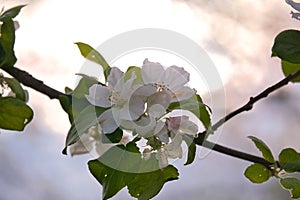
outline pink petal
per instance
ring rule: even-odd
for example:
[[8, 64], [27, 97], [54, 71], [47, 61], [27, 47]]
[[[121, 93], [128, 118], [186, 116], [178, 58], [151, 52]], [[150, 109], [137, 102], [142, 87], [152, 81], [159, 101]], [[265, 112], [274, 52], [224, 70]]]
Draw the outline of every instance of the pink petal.
[[182, 115], [184, 116], [169, 117], [168, 124], [168, 128], [170, 131], [179, 129], [181, 122], [185, 120], [188, 120], [189, 118], [188, 116]]

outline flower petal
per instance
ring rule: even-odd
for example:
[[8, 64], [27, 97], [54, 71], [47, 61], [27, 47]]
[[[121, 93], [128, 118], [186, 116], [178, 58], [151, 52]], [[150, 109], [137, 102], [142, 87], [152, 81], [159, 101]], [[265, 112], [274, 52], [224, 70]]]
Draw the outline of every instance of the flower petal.
[[155, 131], [154, 131], [156, 136], [158, 137], [160, 141], [166, 143], [166, 145], [169, 141], [168, 130], [165, 124], [165, 123], [160, 120], [157, 123], [157, 125]]
[[133, 94], [133, 95], [138, 96], [144, 97], [148, 97], [155, 93], [156, 93], [156, 88], [151, 84], [146, 84], [142, 86], [140, 86], [136, 89], [135, 90]]
[[130, 117], [131, 120], [135, 120], [139, 118], [144, 112], [145, 108], [145, 103], [141, 97], [137, 96], [132, 96], [132, 97], [129, 101], [129, 111], [130, 115], [131, 119]]
[[166, 110], [162, 105], [158, 104], [154, 104], [156, 105], [152, 105], [151, 107], [148, 107], [148, 112], [149, 116], [153, 117], [153, 118], [157, 119], [161, 117], [166, 113]]
[[164, 70], [163, 66], [159, 63], [156, 63], [148, 61], [146, 58], [143, 64], [141, 72], [142, 72], [142, 77], [145, 84], [150, 83], [155, 83], [161, 80], [161, 76], [163, 75]]
[[93, 84], [89, 89], [89, 95], [85, 95], [86, 99], [93, 105], [106, 108], [111, 106], [111, 101], [109, 100], [110, 94], [111, 96], [110, 90], [106, 87], [97, 84]]
[[146, 148], [145, 150], [144, 148], [143, 155], [144, 160], [149, 160], [151, 156], [152, 150], [148, 148]]
[[180, 125], [179, 129], [178, 129], [181, 134], [185, 134], [194, 136], [197, 135], [198, 131], [198, 126], [193, 122], [189, 120], [183, 120], [181, 124]]
[[175, 92], [184, 86], [189, 80], [189, 73], [184, 70], [184, 68], [175, 66], [174, 65], [167, 68], [163, 75], [164, 82], [166, 83], [169, 89], [173, 92]]
[[169, 105], [171, 100], [171, 96], [165, 91], [159, 91], [161, 92], [157, 92], [153, 94], [149, 97], [147, 102], [148, 106], [149, 107], [150, 107], [157, 104], [158, 104], [159, 106], [160, 104], [164, 111], [165, 110], [167, 109]]
[[194, 94], [195, 96], [196, 90], [194, 89], [189, 88], [191, 87], [186, 86], [183, 87], [171, 95], [171, 102], [177, 102], [191, 98]]
[[113, 133], [118, 127], [117, 123], [116, 123], [111, 109], [109, 109], [105, 111], [100, 115], [99, 119], [99, 123], [102, 129], [102, 132], [105, 134]]
[[166, 109], [167, 109], [170, 103], [171, 98], [169, 94], [165, 91], [160, 91], [162, 92], [157, 92], [152, 95], [148, 98], [147, 105], [148, 108], [147, 108], [149, 115], [155, 118], [159, 118], [166, 113]]
[[154, 135], [154, 130], [156, 126], [156, 120], [154, 118], [150, 117], [141, 117], [141, 119], [136, 122], [136, 126], [135, 129], [136, 133], [142, 137], [149, 137]]
[[182, 153], [183, 155], [182, 151], [182, 147], [181, 146], [175, 149], [169, 150], [167, 152], [168, 157], [174, 159], [178, 158], [182, 158]]
[[168, 159], [167, 152], [162, 148], [161, 150], [160, 148], [155, 156], [159, 163], [159, 167], [160, 169], [164, 168], [168, 166]]
[[93, 139], [87, 134], [83, 134], [80, 138], [80, 140], [70, 146], [70, 152], [71, 156], [83, 154], [89, 153], [93, 148]]
[[123, 99], [128, 100], [131, 96], [134, 90], [133, 85], [133, 83], [136, 77], [135, 72], [132, 72], [131, 78], [129, 79], [125, 82], [122, 81], [118, 82], [117, 87], [116, 85], [116, 89], [119, 93], [120, 91], [120, 97]]
[[178, 134], [172, 139], [171, 143], [167, 144], [165, 148], [169, 157], [174, 159], [177, 158], [182, 158], [182, 146], [181, 148], [182, 140], [182, 136]]
[[128, 102], [124, 105], [122, 107], [118, 106], [114, 106], [110, 109], [112, 109], [112, 113], [117, 124], [118, 124], [122, 123], [120, 122], [126, 120], [133, 121], [138, 119], [144, 112], [145, 108], [145, 104], [142, 98], [138, 97], [134, 97]]
[[113, 90], [118, 82], [122, 79], [124, 73], [118, 68], [116, 67], [112, 67], [108, 77], [107, 76], [107, 80], [108, 86], [109, 86], [111, 90]]
[[184, 115], [182, 116], [169, 117], [168, 124], [168, 128], [170, 131], [174, 130], [179, 129], [180, 125], [180, 123], [184, 120], [188, 120], [189, 118], [190, 117]]

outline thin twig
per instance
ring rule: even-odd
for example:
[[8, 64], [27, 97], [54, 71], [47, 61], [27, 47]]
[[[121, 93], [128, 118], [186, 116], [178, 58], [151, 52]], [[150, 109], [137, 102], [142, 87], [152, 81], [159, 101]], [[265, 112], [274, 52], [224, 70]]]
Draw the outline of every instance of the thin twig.
[[[230, 119], [239, 114], [245, 111], [248, 111], [252, 109], [254, 104], [258, 101], [268, 96], [269, 94], [286, 85], [291, 81], [300, 76], [300, 70], [296, 72], [295, 73], [288, 76], [277, 83], [269, 87], [255, 97], [250, 97], [250, 100], [243, 106], [230, 113], [218, 121], [212, 126], [212, 130], [215, 131], [226, 122]], [[228, 155], [255, 163], [259, 163], [266, 166], [267, 167], [271, 165], [273, 163], [270, 163], [264, 159], [260, 157], [254, 156], [250, 154], [242, 152], [213, 143], [206, 140], [205, 141], [206, 135], [206, 131], [205, 131], [198, 134], [198, 137], [194, 138], [194, 142], [198, 145], [215, 150], [215, 151]]]
[[[243, 106], [225, 116], [218, 121], [212, 126], [212, 130], [214, 131], [216, 130], [226, 122], [233, 117], [245, 111], [248, 111], [252, 109], [254, 104], [261, 99], [266, 97], [271, 93], [282, 87], [286, 85], [291, 81], [300, 76], [300, 70], [290, 75], [283, 79], [279, 82], [269, 87], [255, 97], [250, 97], [250, 100]], [[199, 134], [202, 134], [206, 132], [203, 132]]]

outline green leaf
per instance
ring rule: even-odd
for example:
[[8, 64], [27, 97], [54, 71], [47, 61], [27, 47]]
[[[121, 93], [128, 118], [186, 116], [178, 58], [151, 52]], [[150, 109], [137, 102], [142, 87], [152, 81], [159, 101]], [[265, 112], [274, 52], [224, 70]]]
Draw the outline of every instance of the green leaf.
[[63, 109], [68, 115], [70, 123], [72, 123], [74, 121], [72, 109], [72, 103], [70, 97], [71, 96], [61, 95], [60, 94], [59, 99], [60, 103]]
[[287, 148], [282, 150], [279, 155], [279, 161], [280, 167], [286, 171], [286, 172], [290, 173], [300, 171], [300, 153], [296, 152], [295, 150], [291, 148]]
[[293, 63], [300, 63], [300, 31], [296, 30], [285, 30], [278, 34], [275, 39], [272, 49], [272, 56], [276, 56], [282, 59], [283, 60]]
[[[296, 64], [288, 62], [289, 61], [282, 60], [281, 64], [282, 68], [282, 70], [285, 76], [287, 77], [287, 76], [296, 72], [299, 70], [300, 70], [300, 64]], [[292, 80], [292, 82], [300, 82], [300, 77], [297, 78]]]
[[27, 97], [25, 92], [20, 83], [14, 78], [10, 78], [4, 77], [4, 80], [8, 86], [8, 88], [9, 86], [14, 94], [15, 92], [16, 98], [17, 98], [25, 102], [27, 101]]
[[130, 66], [127, 70], [124, 76], [124, 82], [125, 82], [131, 78], [133, 72], [135, 72], [136, 77], [133, 83], [134, 84], [142, 84], [144, 83], [142, 77], [141, 68], [139, 67], [134, 66]]
[[166, 168], [146, 173], [137, 174], [133, 180], [128, 184], [128, 188], [130, 195], [137, 198], [140, 200], [147, 200], [152, 198], [158, 194], [166, 182], [178, 179], [179, 174], [176, 168], [170, 165], [166, 167]]
[[78, 47], [83, 57], [102, 66], [105, 77], [106, 79], [108, 75], [110, 67], [102, 55], [96, 50], [89, 45], [81, 42], [76, 42], [78, 43], [75, 43]]
[[4, 21], [7, 20], [12, 19], [18, 15], [21, 9], [25, 6], [27, 5], [19, 5], [21, 6], [17, 6], [9, 9], [2, 13], [0, 17], [0, 21]]
[[1, 48], [0, 48], [2, 52], [0, 54], [0, 68], [5, 68], [13, 66], [16, 63], [17, 59], [15, 56], [13, 48], [14, 48], [15, 38], [15, 31], [14, 24], [13, 20], [9, 19], [4, 21], [1, 27], [1, 31], [0, 44]]
[[261, 140], [253, 136], [248, 136], [248, 138], [249, 138], [255, 143], [256, 147], [260, 150], [262, 154], [265, 159], [266, 160], [271, 163], [274, 163], [275, 161], [275, 160], [271, 151], [267, 145]]
[[131, 181], [134, 178], [135, 174], [130, 172], [138, 172], [141, 160], [141, 155], [137, 146], [134, 143], [130, 142], [126, 146], [120, 145], [114, 146], [107, 151], [99, 158], [88, 162], [89, 169], [92, 174], [98, 181], [103, 187], [103, 199], [107, 199], [113, 196], [124, 187], [127, 185], [127, 181]]
[[292, 198], [300, 198], [300, 180], [295, 178], [289, 177], [288, 178], [284, 178], [280, 180], [281, 186], [290, 191]]
[[74, 121], [71, 126], [70, 130], [69, 130], [66, 138], [65, 147], [62, 152], [63, 154], [67, 154], [67, 147], [72, 144], [76, 143], [80, 138], [81, 135], [87, 132], [88, 129], [92, 126], [97, 124], [98, 123], [98, 119], [99, 113], [105, 112], [103, 108], [95, 107], [91, 105], [89, 106], [88, 106], [79, 113], [74, 120]]
[[195, 95], [189, 99], [178, 102], [174, 102], [170, 104], [168, 110], [171, 111], [176, 109], [187, 110], [191, 112], [197, 116], [200, 120], [206, 129], [206, 130], [210, 130], [211, 124], [211, 120], [210, 115], [207, 109], [207, 107], [203, 102], [201, 98], [197, 93], [196, 95]]
[[129, 175], [121, 171], [116, 170], [107, 166], [103, 164], [97, 160], [93, 160], [88, 162], [89, 169], [91, 173], [102, 186], [103, 187], [102, 192], [102, 199], [107, 199], [112, 197], [123, 188], [126, 186], [125, 179], [124, 181], [125, 177]]
[[107, 134], [103, 134], [102, 137], [102, 143], [116, 143], [120, 142], [123, 136], [123, 130], [119, 128], [117, 128], [113, 133]]
[[91, 105], [87, 99], [85, 98], [76, 98], [72, 96], [72, 110], [73, 118], [75, 119], [80, 113], [81, 112], [86, 108], [86, 107], [91, 106]]
[[[129, 142], [126, 146], [122, 145], [118, 145], [114, 146], [104, 153], [98, 160], [109, 167], [125, 172], [134, 173], [138, 172], [140, 167], [141, 161], [141, 155], [139, 151], [138, 147], [136, 147], [136, 144]], [[114, 159], [111, 158], [116, 158]]]
[[74, 91], [70, 88], [68, 87], [65, 87], [65, 93], [69, 95], [70, 94]]
[[270, 177], [270, 173], [268, 169], [263, 165], [256, 163], [249, 166], [244, 173], [244, 174], [251, 182], [256, 183], [262, 183], [267, 181]]
[[176, 168], [170, 165], [163, 169], [158, 169], [158, 162], [154, 154], [147, 160], [142, 159], [138, 148], [135, 143], [129, 142], [126, 146], [122, 145], [118, 145], [111, 148], [107, 151], [99, 158], [96, 160], [89, 161], [88, 165], [90, 170], [93, 175], [103, 187], [103, 199], [107, 199], [115, 195], [119, 191], [127, 185], [129, 192], [132, 196], [142, 200], [151, 198], [158, 194], [158, 193], [166, 182], [178, 179], [178, 172]]
[[19, 99], [11, 97], [1, 97], [0, 100], [0, 128], [10, 130], [15, 130], [20, 131], [24, 130], [24, 127], [31, 121], [33, 117], [33, 113], [32, 109], [28, 106], [27, 106], [25, 102]]
[[188, 155], [186, 163], [183, 165], [188, 165], [192, 163], [194, 161], [196, 154], [196, 147], [195, 143], [194, 143], [192, 138], [188, 136], [184, 135], [182, 137], [183, 139], [186, 143], [188, 147]]
[[86, 96], [89, 92], [89, 88], [93, 85], [98, 83], [98, 82], [95, 78], [91, 77], [85, 75], [84, 77], [83, 75], [76, 87], [72, 93], [72, 96], [76, 98], [85, 98], [85, 94]]

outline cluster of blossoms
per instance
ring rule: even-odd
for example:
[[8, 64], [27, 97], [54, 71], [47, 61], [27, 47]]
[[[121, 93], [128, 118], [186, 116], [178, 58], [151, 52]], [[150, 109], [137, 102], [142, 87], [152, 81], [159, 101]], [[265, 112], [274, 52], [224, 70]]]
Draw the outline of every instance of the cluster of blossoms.
[[[100, 143], [99, 134], [112, 134], [119, 128], [131, 133], [135, 137], [143, 138], [147, 141], [146, 146], [143, 151], [143, 158], [148, 159], [152, 153], [156, 153], [155, 156], [159, 163], [159, 167], [164, 169], [168, 164], [168, 157], [173, 159], [182, 157], [182, 135], [196, 136], [198, 130], [198, 126], [190, 120], [188, 116], [183, 115], [179, 116], [174, 116], [170, 114], [171, 110], [168, 109], [171, 103], [178, 102], [188, 99], [195, 95], [196, 91], [187, 86], [189, 79], [189, 73], [182, 68], [175, 66], [171, 66], [165, 69], [160, 63], [151, 62], [146, 59], [141, 68], [136, 67], [129, 69], [124, 73], [118, 68], [112, 67], [107, 79], [107, 85], [95, 84], [89, 88], [89, 94], [85, 97], [92, 105], [106, 109], [98, 118], [98, 127], [92, 127], [84, 138], [90, 145], [92, 141], [96, 142], [96, 149], [99, 154], [103, 153], [104, 145], [108, 145]], [[71, 149], [71, 153], [75, 154], [82, 153], [82, 152], [77, 142]], [[86, 150], [91, 150], [89, 146]], [[121, 141], [125, 143], [126, 139]]]

